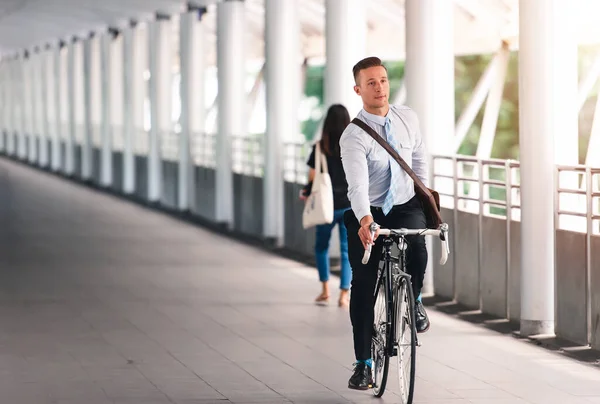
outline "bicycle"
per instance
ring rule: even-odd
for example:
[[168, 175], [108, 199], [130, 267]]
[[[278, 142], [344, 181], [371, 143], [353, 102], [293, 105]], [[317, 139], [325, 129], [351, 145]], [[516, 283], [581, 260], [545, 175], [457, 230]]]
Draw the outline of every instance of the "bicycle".
[[[415, 379], [416, 349], [418, 344], [415, 317], [416, 313], [415, 300], [411, 282], [411, 277], [406, 271], [406, 244], [405, 236], [412, 235], [430, 235], [440, 237], [442, 245], [440, 264], [445, 265], [449, 254], [448, 239], [448, 225], [444, 222], [439, 229], [379, 229], [379, 237], [383, 237], [383, 252], [378, 271], [376, 284], [374, 292], [375, 299], [374, 312], [374, 332], [371, 344], [371, 349], [373, 364], [373, 394], [377, 397], [382, 397], [386, 387], [389, 369], [390, 358], [397, 357], [400, 392], [403, 404], [411, 404], [413, 400]], [[362, 262], [365, 264], [369, 261], [371, 250], [370, 244], [364, 254]], [[379, 226], [372, 222], [370, 229], [373, 238]], [[397, 257], [392, 255], [392, 248], [396, 243], [399, 253]], [[410, 349], [410, 359], [405, 358], [404, 347]], [[406, 376], [403, 371], [406, 364], [410, 366]], [[409, 339], [406, 343], [404, 337]]]

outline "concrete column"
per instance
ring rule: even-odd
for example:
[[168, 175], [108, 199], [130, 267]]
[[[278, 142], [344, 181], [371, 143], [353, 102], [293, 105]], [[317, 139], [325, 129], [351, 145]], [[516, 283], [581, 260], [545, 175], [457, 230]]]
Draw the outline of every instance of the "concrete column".
[[83, 68], [84, 97], [84, 132], [82, 148], [82, 179], [87, 180], [92, 178], [94, 162], [93, 149], [99, 145], [98, 137], [99, 129], [101, 125], [101, 96], [100, 39], [97, 35], [83, 41], [84, 69]]
[[62, 80], [62, 65], [61, 48], [60, 44], [52, 51], [52, 55], [54, 67], [53, 73], [54, 85], [53, 89], [54, 109], [54, 132], [52, 138], [52, 171], [59, 171], [63, 164], [60, 148], [60, 140], [63, 129], [62, 121], [63, 107], [61, 92], [63, 87]]
[[144, 77], [147, 66], [147, 52], [148, 48], [147, 31], [144, 27], [135, 26], [124, 31], [124, 92], [125, 90], [124, 105], [126, 111], [124, 118], [125, 122], [124, 155], [124, 189], [125, 193], [133, 193], [136, 188], [136, 172], [135, 157], [136, 153], [135, 146], [139, 131], [144, 130], [144, 105], [145, 89], [146, 83]]
[[31, 140], [32, 147], [30, 155], [30, 163], [35, 164], [39, 162], [42, 146], [41, 146], [43, 135], [41, 126], [41, 109], [42, 105], [41, 100], [41, 53], [37, 50], [31, 54], [31, 93], [32, 97], [31, 101], [32, 115], [31, 127], [32, 125]]
[[564, 55], [574, 55], [568, 42], [561, 38], [565, 32], [565, 16], [568, 12], [567, 2], [558, 0], [519, 0], [519, 69], [521, 193], [521, 269], [521, 318], [520, 333], [525, 336], [537, 334], [553, 334], [555, 321], [555, 295], [554, 291], [555, 249], [554, 212], [555, 138], [565, 135], [563, 129], [573, 130], [572, 110], [578, 108], [575, 99], [564, 93], [564, 89], [570, 85], [562, 83], [564, 73], [572, 85], [571, 68], [564, 68], [566, 62], [560, 62]]
[[284, 227], [283, 141], [286, 136], [294, 137], [301, 132], [297, 113], [301, 91], [301, 74], [302, 56], [300, 52], [300, 24], [298, 18], [298, 0], [290, 0], [283, 2], [279, 0], [266, 0], [265, 4], [266, 84], [267, 124], [264, 154], [265, 167], [264, 174], [264, 216], [263, 221], [264, 237], [275, 240], [278, 246], [283, 245]]
[[4, 153], [6, 150], [5, 137], [4, 133], [8, 133], [8, 107], [10, 100], [8, 94], [8, 85], [7, 70], [8, 64], [6, 59], [3, 59], [0, 64], [0, 114], [2, 121], [0, 129], [0, 152]]
[[135, 39], [140, 36], [138, 31], [135, 26], [127, 27], [123, 32], [123, 111], [123, 135], [124, 139], [123, 156], [123, 190], [125, 194], [131, 194], [135, 192], [135, 170], [134, 147], [134, 141], [136, 133], [136, 126], [135, 111], [144, 107], [141, 90], [142, 75], [143, 75], [141, 56], [139, 46], [144, 45]]
[[179, 183], [178, 208], [183, 211], [189, 210], [195, 206], [195, 170], [192, 156], [193, 138], [195, 134], [203, 132], [205, 118], [204, 89], [203, 31], [200, 20], [204, 10], [194, 10], [182, 15], [180, 22], [180, 64], [181, 80], [180, 84], [181, 104], [181, 131], [179, 141]]
[[24, 160], [26, 153], [26, 128], [27, 130], [26, 122], [27, 118], [26, 111], [27, 111], [26, 96], [25, 67], [26, 69], [25, 59], [23, 54], [19, 55], [17, 71], [18, 79], [18, 84], [17, 88], [18, 94], [18, 108], [19, 112], [18, 116], [17, 135], [17, 157]]
[[28, 57], [26, 60], [26, 74], [25, 78], [26, 88], [26, 122], [25, 124], [27, 129], [26, 132], [28, 139], [28, 145], [25, 159], [26, 158], [29, 163], [33, 164], [36, 158], [37, 153], [36, 136], [36, 124], [35, 120], [36, 116], [35, 99], [35, 69], [36, 59], [34, 51], [28, 51]]
[[149, 28], [149, 68], [150, 72], [149, 93], [151, 116], [151, 128], [149, 140], [148, 169], [148, 198], [151, 203], [160, 201], [162, 194], [162, 175], [161, 140], [164, 133], [172, 130], [171, 117], [171, 80], [172, 54], [171, 50], [172, 42], [171, 21], [164, 19], [159, 19], [150, 23]]
[[5, 134], [0, 133], [0, 151], [4, 153], [8, 153], [8, 138], [11, 132], [11, 107], [12, 101], [10, 97], [10, 59], [6, 58], [2, 61], [2, 100], [2, 130]]
[[326, 48], [325, 89], [325, 111], [330, 105], [339, 103], [347, 107], [352, 118], [362, 109], [362, 101], [353, 91], [354, 80], [351, 68], [360, 60], [366, 56], [366, 45], [367, 27], [365, 2], [361, 0], [326, 0], [326, 25], [325, 42]]
[[453, 22], [454, 4], [445, 0], [406, 0], [406, 56], [405, 79], [407, 90], [407, 105], [414, 109], [419, 118], [421, 132], [429, 151], [434, 154], [450, 154], [448, 147], [453, 139], [455, 118], [454, 85], [454, 35]]
[[27, 140], [29, 125], [28, 126], [29, 118], [29, 110], [28, 74], [28, 62], [23, 54], [19, 59], [19, 100], [20, 112], [19, 116], [18, 157], [23, 160], [27, 158]]
[[28, 162], [33, 163], [36, 151], [35, 138], [35, 128], [34, 119], [35, 115], [34, 90], [34, 56], [32, 51], [28, 51], [28, 56], [25, 60], [25, 75], [24, 79], [25, 89], [25, 97], [26, 103], [25, 110], [26, 112], [24, 117], [25, 121], [24, 124], [26, 129], [25, 132], [27, 139], [27, 148], [24, 157]]
[[42, 68], [42, 55], [39, 50], [32, 54], [32, 107], [32, 140], [34, 147], [33, 152], [30, 157], [30, 162], [33, 164], [39, 164], [43, 148], [42, 144], [45, 137], [43, 130], [42, 119], [43, 113], [42, 109], [43, 107], [41, 86], [43, 81], [41, 76]]
[[84, 40], [83, 41], [83, 62], [84, 110], [84, 127], [83, 142], [81, 152], [81, 172], [83, 180], [89, 180], [92, 175], [92, 138], [93, 134], [92, 111], [93, 106], [92, 103], [92, 68], [92, 42], [93, 38], [89, 38]]
[[233, 182], [231, 152], [231, 137], [236, 136], [243, 136], [247, 133], [245, 77], [246, 77], [244, 48], [245, 44], [246, 27], [245, 6], [243, 0], [225, 0], [217, 4], [217, 59], [219, 91], [218, 96], [218, 132], [216, 142], [216, 221], [232, 227], [234, 219], [233, 204]]
[[81, 101], [78, 96], [78, 92], [76, 86], [76, 72], [78, 57], [77, 43], [74, 41], [68, 44], [68, 67], [67, 78], [68, 94], [69, 122], [69, 131], [65, 143], [65, 173], [68, 175], [73, 175], [75, 170], [74, 151], [78, 123], [77, 120], [77, 102]]
[[12, 61], [11, 72], [11, 98], [13, 99], [12, 118], [12, 125], [13, 135], [9, 140], [9, 149], [12, 156], [18, 156], [21, 141], [20, 139], [22, 135], [22, 120], [21, 116], [22, 112], [22, 87], [21, 82], [22, 78], [21, 74], [22, 64], [21, 56], [19, 55]]
[[24, 89], [24, 114], [23, 118], [24, 130], [24, 136], [27, 140], [26, 145], [23, 149], [23, 153], [22, 158], [27, 161], [31, 162], [34, 151], [34, 124], [33, 120], [34, 114], [33, 91], [33, 56], [31, 51], [27, 51], [28, 56], [24, 60], [24, 77], [23, 81]]
[[[124, 102], [123, 98], [124, 90], [124, 85], [123, 81], [124, 75], [124, 59], [123, 61], [124, 52], [123, 48], [124, 44], [123, 34], [121, 32], [117, 37], [113, 39], [111, 48], [110, 71], [110, 93], [109, 106], [111, 119], [110, 123], [112, 130], [112, 136], [111, 149], [114, 151], [122, 151], [123, 147], [123, 138]], [[114, 178], [114, 171], [112, 174], [111, 185]]]
[[10, 67], [11, 61], [9, 58], [5, 58], [2, 62], [2, 92], [3, 96], [2, 101], [2, 118], [3, 120], [2, 129], [5, 135], [0, 135], [0, 151], [4, 153], [8, 153], [8, 139], [11, 135], [11, 117], [12, 110], [11, 106], [12, 102], [10, 91]]
[[22, 115], [21, 114], [22, 126], [19, 148], [20, 153], [19, 156], [22, 160], [28, 160], [30, 156], [32, 148], [32, 105], [31, 100], [32, 96], [31, 71], [31, 55], [29, 52], [27, 57], [23, 56], [21, 68], [22, 80]]
[[49, 123], [50, 119], [50, 107], [51, 103], [48, 98], [50, 93], [49, 89], [51, 84], [49, 73], [51, 70], [51, 54], [49, 50], [44, 50], [40, 55], [40, 68], [39, 72], [40, 82], [40, 113], [40, 124], [39, 128], [40, 142], [40, 148], [39, 163], [41, 167], [47, 167], [49, 162], [49, 152], [47, 139], [49, 138], [51, 132]]
[[[407, 94], [407, 104], [417, 113], [421, 133], [429, 154], [451, 154], [451, 146], [454, 134], [455, 123], [454, 62], [454, 6], [453, 2], [444, 0], [405, 0], [406, 18], [406, 55], [405, 78]], [[432, 238], [427, 238], [429, 257], [423, 291], [424, 295], [433, 292], [433, 263], [436, 258], [432, 253]], [[433, 165], [429, 165], [429, 186], [433, 185], [432, 181]]]
[[108, 188], [112, 183], [112, 133], [111, 100], [112, 86], [111, 63], [111, 48], [113, 39], [111, 33], [105, 33], [100, 37], [101, 45], [100, 54], [101, 98], [101, 181], [101, 185]]
[[7, 62], [8, 96], [11, 102], [7, 105], [8, 107], [8, 138], [6, 144], [6, 150], [8, 155], [14, 155], [15, 152], [14, 135], [16, 131], [16, 102], [15, 85], [16, 79], [14, 69], [16, 59], [12, 58]]
[[[1, 84], [2, 92], [2, 96], [1, 101], [2, 105], [1, 109], [2, 113], [1, 117], [2, 121], [2, 125], [0, 135], [0, 152], [5, 153], [7, 152], [7, 145], [6, 136], [8, 136], [10, 123], [10, 119], [9, 112], [10, 108], [9, 87], [9, 62], [8, 58], [3, 58], [0, 66], [0, 70], [2, 85]], [[6, 135], [2, 134], [6, 132]]]
[[11, 102], [9, 105], [9, 133], [7, 143], [7, 149], [8, 155], [13, 156], [16, 152], [15, 136], [17, 131], [17, 121], [18, 101], [16, 88], [17, 78], [16, 70], [17, 62], [15, 57], [8, 62], [9, 92], [8, 92]]

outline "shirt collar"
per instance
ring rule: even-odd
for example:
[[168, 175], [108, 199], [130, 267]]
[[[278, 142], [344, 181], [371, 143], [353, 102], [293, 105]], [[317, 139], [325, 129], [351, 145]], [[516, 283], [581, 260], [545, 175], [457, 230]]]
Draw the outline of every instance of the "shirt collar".
[[[372, 122], [381, 126], [385, 126], [386, 116], [381, 116], [372, 114], [368, 112], [363, 108], [362, 111], [366, 118]], [[388, 110], [388, 116], [390, 112]]]

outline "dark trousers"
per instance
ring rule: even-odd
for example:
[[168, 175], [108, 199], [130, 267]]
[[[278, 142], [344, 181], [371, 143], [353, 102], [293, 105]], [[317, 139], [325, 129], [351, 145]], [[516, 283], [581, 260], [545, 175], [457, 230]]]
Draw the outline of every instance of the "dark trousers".
[[[378, 238], [372, 248], [369, 262], [365, 266], [361, 262], [364, 252], [364, 248], [358, 234], [360, 225], [352, 210], [348, 210], [345, 214], [344, 218], [348, 234], [349, 259], [352, 270], [351, 295], [350, 302], [350, 316], [353, 329], [354, 347], [356, 360], [365, 360], [371, 358], [371, 344], [374, 316], [374, 290], [377, 277], [377, 270], [382, 253], [382, 239]], [[370, 208], [374, 221], [384, 228], [426, 228], [426, 221], [421, 204], [416, 196], [404, 204], [394, 206], [387, 216], [383, 214], [380, 208]], [[407, 272], [412, 276], [412, 281], [415, 298], [419, 296], [422, 287], [428, 258], [424, 236], [407, 236], [406, 265]]]

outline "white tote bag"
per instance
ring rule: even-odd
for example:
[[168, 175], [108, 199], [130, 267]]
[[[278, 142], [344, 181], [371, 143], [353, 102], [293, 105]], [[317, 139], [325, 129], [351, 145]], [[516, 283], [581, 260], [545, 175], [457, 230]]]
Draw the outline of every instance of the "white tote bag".
[[328, 170], [326, 156], [321, 152], [319, 143], [317, 142], [315, 150], [315, 174], [312, 187], [311, 192], [306, 201], [303, 213], [303, 228], [306, 229], [313, 226], [321, 224], [332, 223], [334, 216], [333, 190], [330, 176]]

